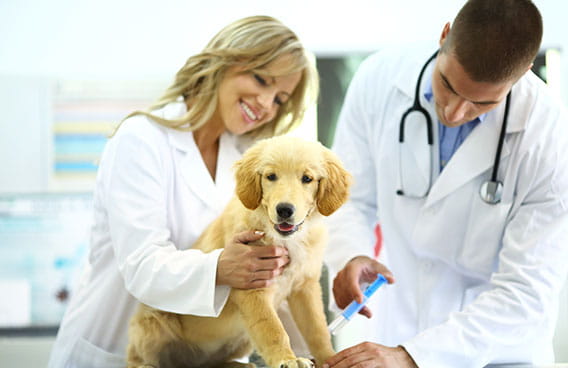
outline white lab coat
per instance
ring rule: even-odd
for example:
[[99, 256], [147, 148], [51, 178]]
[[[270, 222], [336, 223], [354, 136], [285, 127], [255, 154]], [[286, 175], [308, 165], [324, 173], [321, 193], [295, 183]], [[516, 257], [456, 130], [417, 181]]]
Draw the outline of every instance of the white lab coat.
[[[436, 48], [415, 46], [410, 48], [390, 48], [372, 55], [361, 66], [350, 85], [336, 131], [334, 148], [356, 179], [350, 201], [330, 218], [331, 233], [327, 256], [331, 277], [355, 254], [373, 255], [374, 234], [372, 230], [376, 221], [382, 225], [385, 264], [394, 272], [396, 283], [380, 290], [375, 301], [370, 340], [389, 346], [403, 345], [421, 368], [481, 367], [491, 362], [553, 362], [552, 340], [557, 313], [559, 292], [566, 277], [568, 252], [568, 121], [565, 113], [549, 94], [543, 83], [530, 71], [513, 88], [507, 131], [498, 174], [504, 185], [502, 201], [496, 205], [487, 204], [480, 199], [479, 188], [491, 175], [504, 109], [504, 102], [489, 113], [460, 146], [443, 171], [439, 173], [437, 121], [433, 106], [420, 93], [422, 105], [430, 111], [434, 124], [434, 183], [426, 199], [413, 199], [396, 195], [399, 184], [399, 122], [404, 111], [412, 105], [416, 81], [421, 67]], [[415, 167], [405, 174], [418, 181], [428, 176], [420, 163], [425, 161], [422, 153], [416, 153]], [[434, 61], [425, 72], [424, 81], [431, 78]]]
[[[215, 286], [216, 267], [220, 250], [207, 254], [194, 250], [186, 250], [197, 238], [203, 230], [222, 210], [234, 192], [233, 162], [242, 155], [237, 138], [227, 133], [221, 136], [215, 183], [211, 178], [202, 160], [191, 133], [164, 128], [141, 115], [127, 120], [108, 143], [101, 160], [94, 197], [94, 224], [92, 231], [89, 265], [73, 295], [61, 325], [48, 367], [58, 368], [123, 367], [127, 340], [127, 326], [139, 300], [153, 307], [173, 312], [209, 316], [219, 315], [229, 294], [229, 286]], [[179, 117], [186, 111], [184, 102], [175, 102], [159, 110], [156, 114], [169, 118]]]

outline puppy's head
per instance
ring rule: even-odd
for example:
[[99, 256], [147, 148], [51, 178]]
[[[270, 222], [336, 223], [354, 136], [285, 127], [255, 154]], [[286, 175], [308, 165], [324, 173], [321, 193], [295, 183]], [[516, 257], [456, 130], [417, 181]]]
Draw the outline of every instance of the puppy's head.
[[285, 236], [295, 233], [315, 209], [327, 217], [336, 210], [347, 200], [351, 177], [334, 154], [318, 142], [311, 142], [291, 137], [276, 137], [259, 141], [244, 154], [243, 158], [236, 163], [236, 194], [246, 208], [253, 210], [260, 208], [264, 210], [278, 233]]

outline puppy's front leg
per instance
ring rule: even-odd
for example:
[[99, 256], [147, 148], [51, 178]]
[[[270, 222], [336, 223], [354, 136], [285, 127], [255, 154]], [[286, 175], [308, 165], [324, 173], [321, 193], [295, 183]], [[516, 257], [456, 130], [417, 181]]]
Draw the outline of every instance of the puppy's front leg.
[[307, 279], [303, 285], [292, 292], [288, 298], [288, 302], [293, 317], [310, 350], [317, 362], [318, 366], [322, 365], [324, 361], [335, 354], [331, 342], [331, 337], [327, 327], [322, 299], [322, 294], [320, 285], [318, 279]]
[[273, 293], [269, 287], [262, 289], [251, 289], [247, 290], [235, 289], [231, 291], [233, 299], [238, 306], [242, 318], [254, 345], [260, 355], [269, 366], [275, 368], [307, 368], [312, 366], [311, 360], [296, 357], [290, 346], [289, 338], [273, 306]]

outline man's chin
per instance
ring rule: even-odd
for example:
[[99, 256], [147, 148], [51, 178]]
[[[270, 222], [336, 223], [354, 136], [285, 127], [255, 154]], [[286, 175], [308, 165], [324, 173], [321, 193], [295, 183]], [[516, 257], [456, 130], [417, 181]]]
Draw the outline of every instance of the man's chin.
[[460, 122], [462, 121], [456, 122], [450, 122], [442, 120], [440, 120], [441, 124], [445, 126], [450, 128], [454, 128], [462, 125], [466, 123], [467, 122]]

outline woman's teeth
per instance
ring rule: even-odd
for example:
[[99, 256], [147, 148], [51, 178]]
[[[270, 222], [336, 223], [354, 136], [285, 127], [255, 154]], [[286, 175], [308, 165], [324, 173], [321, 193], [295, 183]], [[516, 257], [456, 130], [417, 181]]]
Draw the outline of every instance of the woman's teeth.
[[257, 117], [249, 107], [244, 103], [242, 102], [240, 103], [243, 110], [246, 114], [251, 120], [255, 120], [255, 122], [258, 118]]

